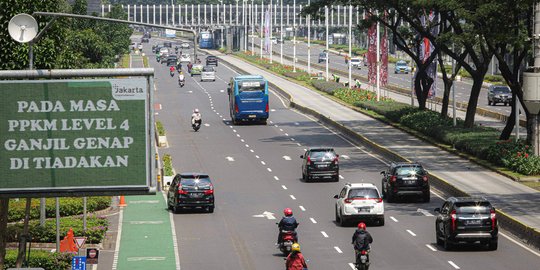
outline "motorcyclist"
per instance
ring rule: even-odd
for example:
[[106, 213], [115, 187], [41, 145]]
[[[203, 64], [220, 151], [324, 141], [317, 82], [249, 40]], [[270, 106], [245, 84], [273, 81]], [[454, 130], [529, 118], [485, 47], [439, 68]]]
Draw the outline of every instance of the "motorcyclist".
[[180, 84], [185, 82], [185, 77], [183, 73], [183, 71], [180, 71], [178, 78], [179, 84]]
[[280, 244], [282, 240], [283, 231], [292, 231], [294, 236], [295, 242], [298, 242], [297, 232], [295, 231], [298, 226], [298, 222], [296, 220], [293, 216], [293, 212], [291, 208], [285, 208], [283, 212], [285, 216], [283, 217], [282, 218], [278, 225], [279, 229], [278, 240], [276, 245]]
[[370, 245], [373, 241], [373, 239], [370, 233], [366, 231], [366, 226], [364, 222], [359, 222], [358, 224], [358, 228], [354, 233], [352, 237], [352, 243], [354, 246], [356, 256], [357, 258], [359, 253], [364, 250], [369, 251], [370, 249]]
[[190, 61], [187, 65], [188, 71], [188, 73], [191, 73], [191, 68], [192, 70], [193, 65]]
[[180, 74], [182, 67], [182, 63], [179, 61], [178, 60], [176, 67], [177, 70]]
[[175, 69], [175, 67], [174, 66], [170, 66], [170, 74], [173, 75], [174, 75]]
[[199, 125], [200, 125], [202, 121], [202, 117], [198, 109], [197, 108], [193, 110], [193, 113], [191, 117], [191, 121], [192, 125], [195, 125], [195, 123], [199, 123]]
[[291, 253], [287, 256], [286, 261], [286, 270], [298, 270], [307, 269], [307, 265], [303, 255], [300, 251], [300, 246], [298, 243], [294, 243], [291, 248]]

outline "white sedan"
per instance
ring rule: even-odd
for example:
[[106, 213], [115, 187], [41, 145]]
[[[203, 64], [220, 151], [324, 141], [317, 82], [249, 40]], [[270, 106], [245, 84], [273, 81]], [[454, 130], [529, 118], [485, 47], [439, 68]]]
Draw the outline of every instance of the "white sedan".
[[180, 62], [191, 62], [191, 58], [189, 54], [182, 54], [180, 57]]
[[189, 43], [185, 42], [181, 44], [181, 48], [184, 49], [189, 49], [190, 47]]

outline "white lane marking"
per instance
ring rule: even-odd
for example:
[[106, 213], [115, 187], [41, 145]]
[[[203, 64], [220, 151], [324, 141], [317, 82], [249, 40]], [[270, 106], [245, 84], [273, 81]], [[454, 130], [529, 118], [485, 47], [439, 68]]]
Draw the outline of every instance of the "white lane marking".
[[318, 222], [313, 218], [310, 217], [311, 222], [315, 224]]
[[215, 107], [211, 106], [211, 109], [214, 110], [214, 108]]
[[193, 91], [189, 90], [188, 93], [193, 93]]
[[258, 159], [261, 158], [257, 155], [254, 156]]
[[237, 137], [241, 137], [240, 134], [236, 134]]
[[113, 258], [112, 270], [116, 270], [117, 268], [120, 245], [120, 242], [122, 233], [123, 215], [123, 208], [120, 208], [117, 232], [117, 236], [114, 253]]
[[234, 128], [233, 131], [234, 132], [236, 133], [237, 132]]
[[278, 125], [276, 124], [273, 126], [278, 127]]
[[329, 237], [326, 232], [322, 231], [321, 230], [321, 234], [326, 238], [328, 238]]
[[391, 219], [395, 222], [399, 222], [395, 217], [391, 216], [390, 215], [390, 219]]
[[499, 232], [499, 234], [521, 247], [530, 252], [538, 257], [540, 257], [540, 253], [526, 246], [518, 241], [514, 239], [508, 235], [504, 234], [506, 233]]
[[[175, 256], [175, 262], [176, 270], [180, 270], [181, 268], [180, 266], [179, 247], [176, 234], [176, 230], [172, 212], [169, 212], [169, 218], [171, 226], [172, 235], [174, 252]], [[165, 193], [162, 193], [163, 196], [166, 202], [167, 199]]]
[[431, 217], [434, 215], [432, 214], [427, 210], [419, 208], [418, 207], [417, 212], [419, 212], [425, 215], [426, 216]]
[[271, 124], [273, 124], [273, 121], [271, 120], [268, 122]]
[[334, 249], [339, 253], [343, 253], [341, 249], [337, 246], [334, 246]]
[[[298, 146], [303, 146], [299, 143], [297, 143]], [[305, 148], [304, 151], [307, 151]]]
[[247, 144], [244, 145], [248, 148], [249, 148], [249, 145]]
[[277, 111], [274, 109], [269, 110], [272, 112], [273, 112]]
[[279, 181], [279, 178], [276, 176], [274, 176], [274, 179], [277, 181]]
[[226, 92], [224, 90], [220, 90], [221, 93]]
[[[232, 129], [233, 129], [233, 126], [232, 125], [228, 126]], [[229, 124], [230, 124], [230, 123], [229, 122]]]
[[287, 156], [283, 156], [283, 159], [287, 160], [291, 160], [291, 157]]
[[448, 261], [448, 263], [456, 269], [460, 269], [460, 267], [453, 262], [452, 261]]
[[302, 211], [306, 211], [306, 210], [301, 204], [299, 207]]
[[289, 134], [287, 133], [285, 133], [285, 136], [289, 136]]
[[263, 165], [265, 165], [267, 164], [263, 161], [261, 161], [262, 166]]
[[293, 123], [298, 126], [299, 125], [301, 125], [297, 122]]
[[227, 160], [232, 162], [233, 160], [234, 162], [234, 158], [229, 156], [226, 157]]
[[349, 159], [351, 158], [347, 155], [341, 155], [339, 156], [345, 159]]
[[267, 168], [268, 171], [271, 172], [272, 172], [272, 169], [271, 168]]
[[283, 132], [283, 129], [280, 128], [279, 130], [282, 132]]
[[357, 270], [357, 269], [353, 263], [348, 263], [348, 264], [353, 270]]
[[255, 151], [253, 149], [249, 149], [251, 150], [249, 151], [253, 153]]
[[160, 202], [157, 200], [139, 200], [137, 201], [130, 201], [130, 204], [156, 204]]
[[204, 126], [209, 127], [210, 125], [211, 124], [205, 123]]
[[410, 230], [406, 230], [407, 232], [413, 236], [416, 236], [416, 234]]
[[282, 185], [282, 188], [285, 190], [287, 190], [287, 187], [284, 185]]
[[[302, 150], [307, 151], [307, 149], [305, 148]], [[299, 144], [298, 144], [299, 146], [301, 145]]]
[[243, 139], [241, 139], [241, 142], [245, 142], [245, 140]]
[[295, 196], [294, 195], [290, 195], [290, 196], [292, 200], [296, 200]]
[[424, 245], [429, 248], [431, 250], [435, 252], [436, 251], [438, 250], [429, 244]]
[[148, 224], [152, 225], [163, 224], [163, 221], [130, 221], [130, 224], [135, 225], [141, 225]]
[[291, 138], [291, 141], [295, 141], [295, 139], [293, 138]]
[[341, 175], [339, 175], [340, 180], [341, 179], [343, 179], [345, 178]]
[[162, 261], [166, 259], [165, 257], [129, 257], [128, 256], [127, 261]]

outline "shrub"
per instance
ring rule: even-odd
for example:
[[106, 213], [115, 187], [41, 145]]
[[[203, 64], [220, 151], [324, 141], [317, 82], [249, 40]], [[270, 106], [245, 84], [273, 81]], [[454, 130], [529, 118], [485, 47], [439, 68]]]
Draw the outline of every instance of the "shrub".
[[160, 121], [156, 121], [156, 125], [157, 131], [159, 136], [165, 136], [165, 130], [163, 125]]
[[353, 104], [357, 102], [364, 101], [375, 101], [376, 99], [376, 94], [370, 91], [361, 89], [340, 88], [335, 90], [334, 91], [333, 95], [350, 104]]
[[[79, 215], [83, 213], [83, 198], [71, 198], [67, 197], [65, 198], [60, 198], [60, 215], [65, 217], [66, 216]], [[9, 222], [15, 222], [23, 220], [25, 215], [25, 211], [26, 199], [16, 200], [18, 199], [11, 199], [9, 204], [8, 219]], [[88, 197], [87, 202], [87, 212], [93, 212], [105, 209], [109, 207], [111, 203], [111, 197], [106, 196], [104, 197]], [[32, 199], [31, 202], [30, 215], [30, 219], [39, 219], [40, 215], [39, 209], [40, 199]], [[55, 217], [55, 198], [46, 198], [46, 217], [50, 218]]]
[[[28, 266], [32, 268], [42, 268], [48, 270], [63, 270], [70, 269], [72, 260], [73, 254], [69, 253], [52, 253], [47, 251], [41, 250], [37, 250], [33, 249], [30, 253], [30, 257], [28, 261]], [[4, 264], [4, 268], [15, 268], [15, 266], [17, 255], [17, 250], [6, 250], [6, 254]]]
[[342, 88], [344, 86], [340, 84], [332, 81], [318, 80], [312, 80], [311, 83], [315, 88], [319, 90], [327, 93], [332, 95], [336, 89]]
[[292, 78], [299, 81], [308, 81], [310, 80], [310, 76], [307, 72], [303, 71], [299, 71], [301, 72], [284, 72], [283, 74], [284, 76]]
[[499, 75], [486, 75], [484, 78], [485, 81], [496, 83], [500, 83], [505, 82], [503, 77]]
[[[61, 236], [65, 236], [70, 228], [72, 228], [76, 236], [87, 236], [87, 243], [95, 244], [100, 243], [103, 239], [106, 231], [108, 227], [108, 223], [107, 219], [99, 217], [87, 217], [87, 229], [85, 233], [83, 230], [83, 222], [81, 217], [62, 217], [60, 220], [60, 232]], [[43, 228], [39, 224], [39, 220], [31, 220], [29, 223], [29, 232], [32, 236], [32, 242], [47, 243], [56, 242], [56, 221], [53, 219], [47, 219]], [[6, 238], [8, 242], [17, 242], [23, 228], [23, 223], [16, 223], [14, 224], [9, 224], [6, 233]]]
[[173, 176], [174, 172], [173, 174], [172, 157], [168, 154], [167, 154], [163, 156], [163, 165], [164, 175], [167, 176]]

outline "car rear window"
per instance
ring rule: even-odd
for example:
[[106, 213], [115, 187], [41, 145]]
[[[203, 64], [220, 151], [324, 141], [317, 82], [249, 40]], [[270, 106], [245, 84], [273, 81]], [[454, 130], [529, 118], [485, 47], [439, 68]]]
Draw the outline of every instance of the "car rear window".
[[311, 151], [310, 158], [317, 159], [333, 159], [336, 157], [335, 153], [331, 150], [323, 150], [319, 151]]
[[199, 186], [197, 187], [209, 186], [211, 183], [209, 178], [183, 178], [181, 181], [181, 185], [184, 186], [188, 187], [191, 186]]
[[376, 190], [372, 188], [354, 188], [356, 189], [352, 189], [349, 191], [348, 198], [361, 198], [368, 199], [375, 198], [379, 198], [379, 194], [378, 194], [377, 190]]
[[459, 215], [459, 213], [464, 214], [489, 214], [491, 209], [491, 206], [489, 202], [459, 202], [455, 204], [456, 211]]
[[215, 70], [211, 67], [204, 67], [203, 70], [205, 72], [212, 72]]
[[400, 167], [396, 168], [396, 174], [401, 176], [416, 175], [420, 175], [424, 174], [424, 171], [422, 167], [418, 166], [406, 166], [404, 167]]
[[495, 87], [494, 89], [494, 93], [498, 94], [505, 93], [509, 93], [511, 92], [509, 88], [507, 87]]

